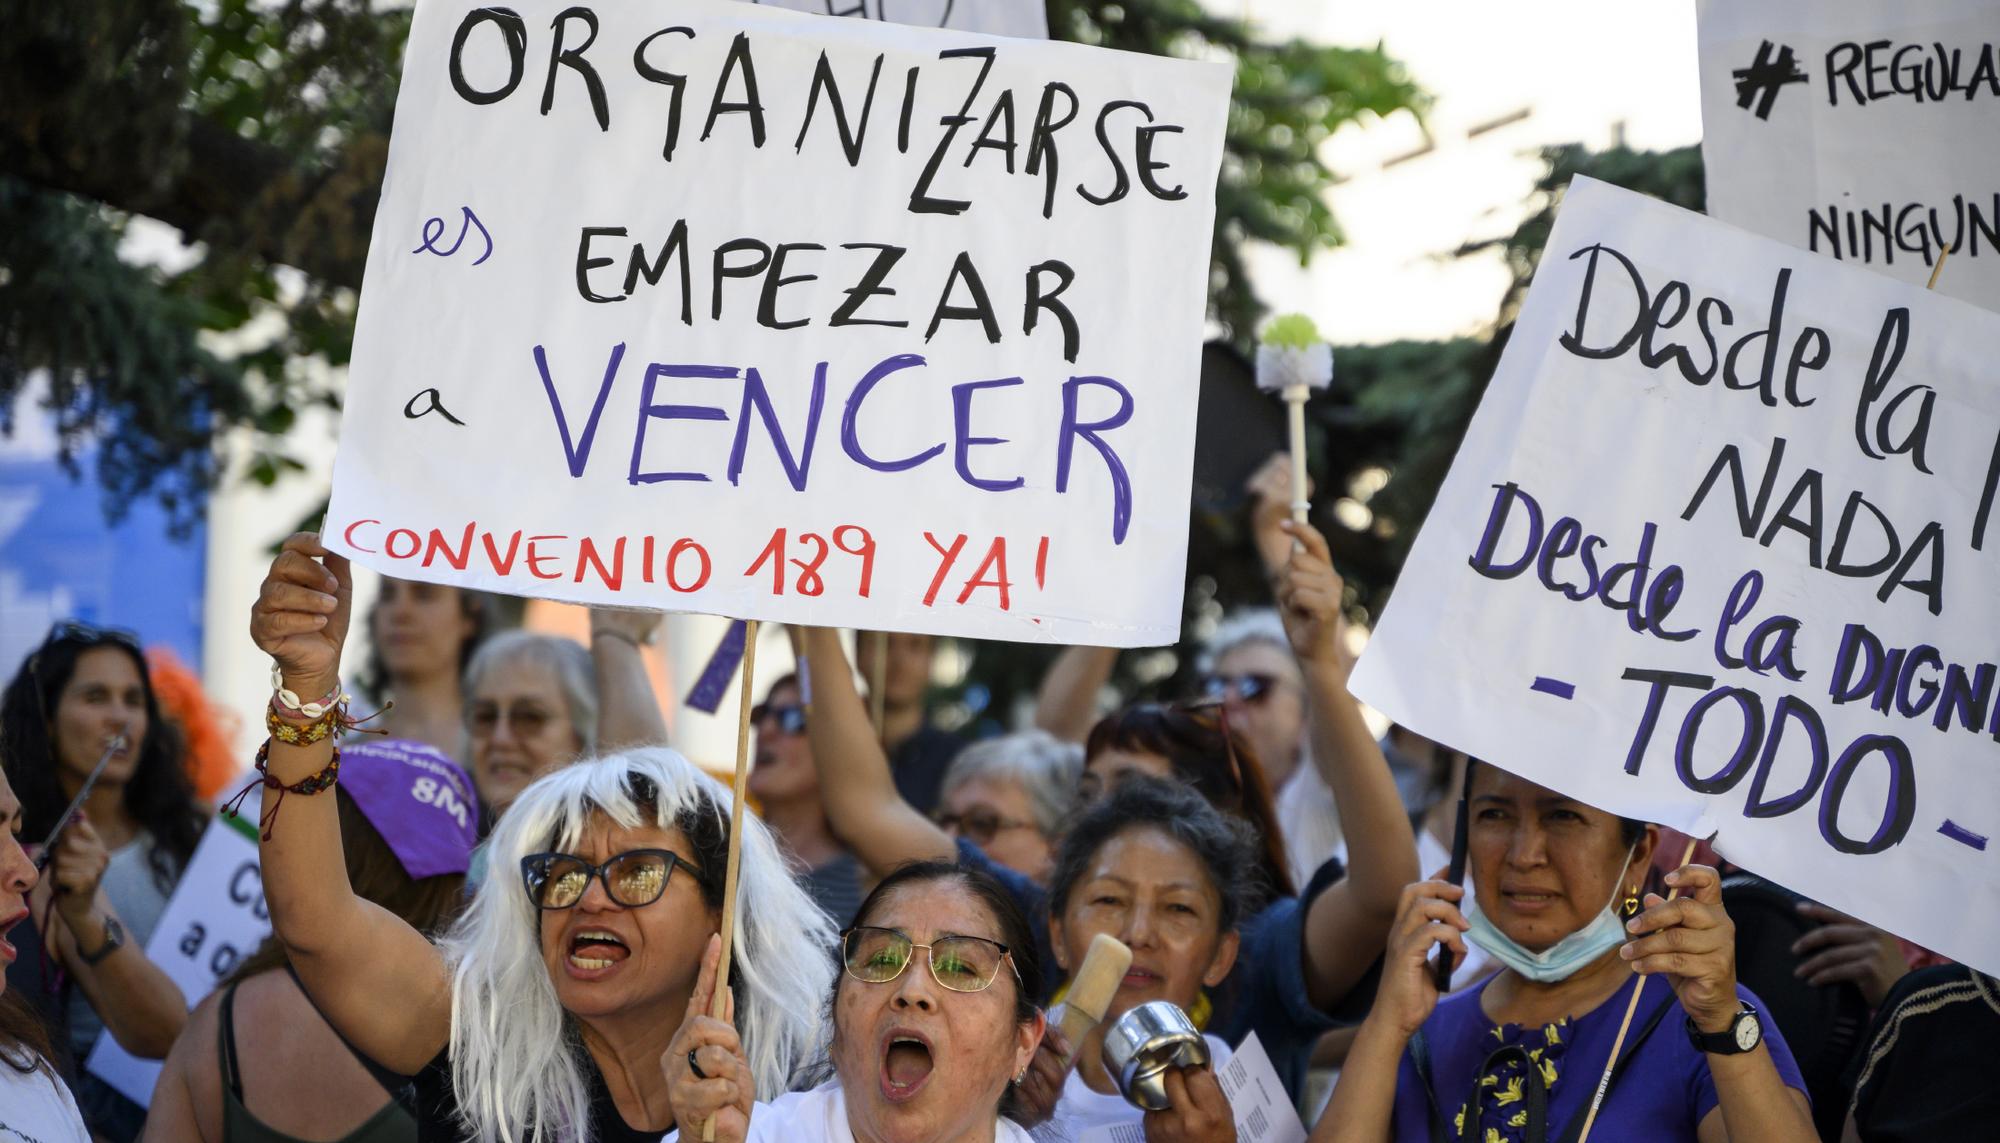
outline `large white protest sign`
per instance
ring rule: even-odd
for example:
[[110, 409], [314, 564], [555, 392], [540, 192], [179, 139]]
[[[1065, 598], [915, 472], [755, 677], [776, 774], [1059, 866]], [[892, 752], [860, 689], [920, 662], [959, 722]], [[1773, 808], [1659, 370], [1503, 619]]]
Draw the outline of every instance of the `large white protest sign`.
[[1153, 646], [1177, 638], [1214, 192], [1230, 78], [1226, 66], [857, 20], [829, 20], [720, 0], [592, 8], [538, 1], [503, 10], [462, 0], [426, 0], [417, 9], [362, 298], [326, 541], [384, 573], [523, 595], [764, 619], [1019, 639]]
[[1709, 835], [1730, 860], [1989, 972], [2000, 966], [2000, 703], [1999, 519], [1993, 497], [2000, 474], [1999, 316], [1583, 178], [1569, 190], [1514, 333], [1354, 680], [1356, 694], [1415, 731], [1611, 811]]
[[745, 0], [754, 3], [811, 14], [857, 18], [1026, 38], [1046, 38], [1047, 26], [1044, 0]]
[[[270, 935], [271, 928], [262, 888], [257, 844], [219, 817], [209, 825], [159, 920], [145, 950], [147, 957], [167, 974], [188, 998], [190, 1006], [201, 1001]], [[100, 1036], [86, 1061], [87, 1069], [142, 1106], [148, 1105], [162, 1066], [160, 1061], [139, 1059], [122, 1049], [109, 1034]]]
[[1712, 216], [1798, 246], [1869, 266], [1904, 281], [1923, 283], [1941, 249], [1953, 250], [1938, 290], [2000, 311], [2000, 157], [1989, 144], [2000, 108], [2000, 5], [1990, 0], [1760, 0], [1701, 0], [1698, 10], [1707, 207]]

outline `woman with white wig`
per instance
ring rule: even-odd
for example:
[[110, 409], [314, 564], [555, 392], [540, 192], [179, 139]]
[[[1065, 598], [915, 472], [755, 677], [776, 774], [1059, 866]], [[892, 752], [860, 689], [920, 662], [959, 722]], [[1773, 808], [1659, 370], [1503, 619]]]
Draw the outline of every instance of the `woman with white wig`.
[[[346, 882], [334, 802], [318, 796], [339, 778], [333, 729], [345, 722], [337, 669], [350, 615], [349, 564], [302, 533], [285, 542], [252, 612], [252, 638], [275, 660], [282, 679], [258, 767], [266, 786], [261, 851], [264, 887], [275, 929], [314, 1004], [363, 1058], [416, 1084], [420, 1139], [486, 1143], [656, 1140], [677, 1124], [664, 1051], [682, 1020], [720, 919], [730, 793], [670, 749], [638, 749], [556, 770], [524, 788], [489, 840], [493, 874], [441, 945], [434, 945], [393, 915], [357, 897]], [[832, 925], [792, 881], [768, 831], [747, 818], [739, 871], [736, 953], [728, 975], [747, 1077], [763, 1092], [784, 1091], [822, 1047], [819, 1001], [831, 984]]]

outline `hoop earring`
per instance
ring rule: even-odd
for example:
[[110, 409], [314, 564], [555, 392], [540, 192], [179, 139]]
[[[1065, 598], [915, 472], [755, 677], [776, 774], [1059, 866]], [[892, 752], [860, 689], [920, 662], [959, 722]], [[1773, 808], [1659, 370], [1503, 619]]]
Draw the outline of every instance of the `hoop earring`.
[[1635, 915], [1640, 911], [1642, 903], [1638, 888], [1632, 887], [1621, 903], [1620, 910], [1623, 916], [1629, 918]]

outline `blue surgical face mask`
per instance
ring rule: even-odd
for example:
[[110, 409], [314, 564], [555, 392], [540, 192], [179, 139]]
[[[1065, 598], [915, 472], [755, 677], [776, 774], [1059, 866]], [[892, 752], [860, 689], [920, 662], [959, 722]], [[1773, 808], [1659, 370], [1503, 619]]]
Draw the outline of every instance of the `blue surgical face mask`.
[[1466, 936], [1502, 964], [1528, 979], [1540, 983], [1553, 983], [1566, 979], [1628, 939], [1624, 927], [1614, 909], [1623, 880], [1623, 873], [1636, 849], [1636, 842], [1620, 869], [1620, 879], [1614, 885], [1611, 898], [1591, 921], [1539, 953], [1528, 950], [1499, 930], [1479, 908], [1476, 897], [1466, 906], [1465, 915], [1470, 927]]

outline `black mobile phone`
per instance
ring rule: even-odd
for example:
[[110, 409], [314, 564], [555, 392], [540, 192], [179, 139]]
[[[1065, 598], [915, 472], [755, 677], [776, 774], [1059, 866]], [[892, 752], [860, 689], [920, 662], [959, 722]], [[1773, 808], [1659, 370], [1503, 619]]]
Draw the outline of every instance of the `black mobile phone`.
[[[1457, 804], [1452, 847], [1447, 879], [1453, 885], [1464, 885], [1468, 846], [1469, 804], [1471, 777], [1471, 762], [1468, 758]], [[1440, 942], [1433, 968], [1435, 985], [1441, 995], [1449, 991], [1455, 957], [1450, 947]]]

